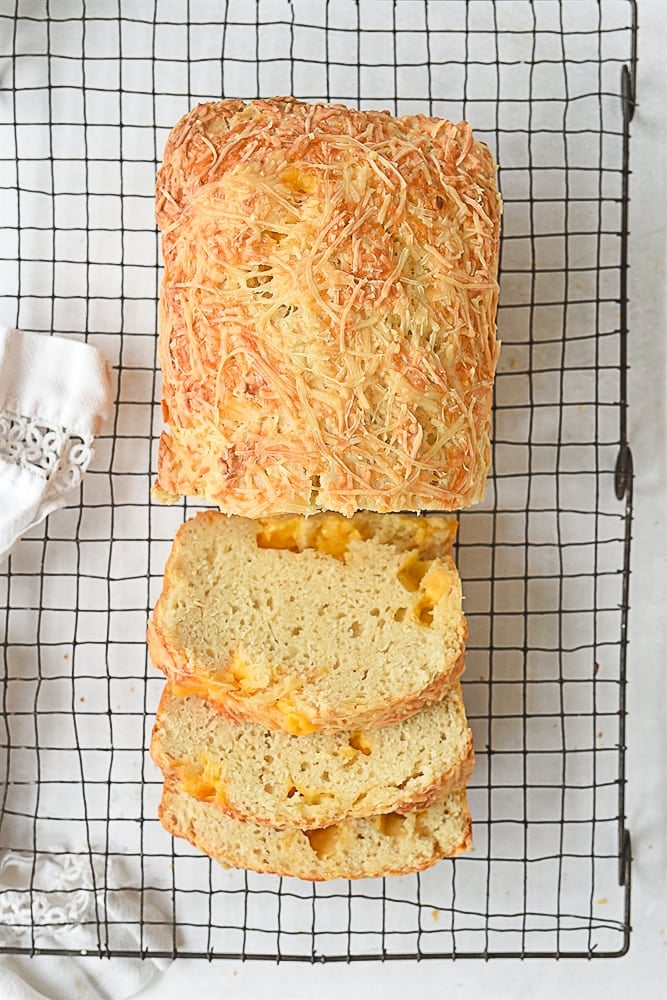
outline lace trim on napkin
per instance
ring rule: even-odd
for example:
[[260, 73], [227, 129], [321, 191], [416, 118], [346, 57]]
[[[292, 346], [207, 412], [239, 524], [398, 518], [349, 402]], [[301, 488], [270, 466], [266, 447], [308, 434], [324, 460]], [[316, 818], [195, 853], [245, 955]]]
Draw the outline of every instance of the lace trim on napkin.
[[78, 485], [92, 458], [92, 441], [72, 434], [65, 427], [53, 427], [38, 418], [19, 416], [6, 412], [0, 412], [0, 456], [11, 462], [29, 469], [46, 479], [53, 491], [63, 493]]
[[[10, 928], [16, 933], [27, 933], [31, 928], [58, 927], [71, 928], [91, 919], [92, 898], [85, 859], [74, 855], [50, 856], [38, 859], [34, 872], [34, 858], [18, 852], [8, 851], [0, 861], [0, 923], [7, 933]], [[12, 876], [20, 882], [32, 874], [42, 877], [50, 886], [49, 891], [20, 889], [11, 887]]]

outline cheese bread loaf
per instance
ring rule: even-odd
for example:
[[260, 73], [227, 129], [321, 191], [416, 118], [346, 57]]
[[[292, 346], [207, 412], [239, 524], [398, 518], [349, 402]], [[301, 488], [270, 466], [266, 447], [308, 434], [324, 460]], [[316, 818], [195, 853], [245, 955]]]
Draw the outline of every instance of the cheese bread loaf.
[[396, 725], [371, 730], [295, 736], [268, 730], [256, 724], [236, 724], [225, 720], [203, 700], [194, 696], [177, 697], [167, 684], [159, 705], [151, 743], [151, 757], [167, 776], [173, 777], [180, 789], [219, 808], [232, 817], [280, 828], [289, 826], [305, 829], [326, 827], [345, 819], [392, 812], [401, 813], [422, 809], [451, 790], [466, 783], [473, 767], [472, 735], [467, 723], [460, 687], [458, 683], [446, 692], [442, 700]]
[[162, 824], [170, 834], [186, 839], [197, 848], [227, 867], [236, 867], [316, 881], [340, 878], [351, 879], [405, 874], [425, 869], [441, 859], [462, 853], [471, 847], [471, 822], [465, 790], [459, 790], [441, 799], [425, 810], [402, 815], [391, 813], [380, 816], [346, 821], [320, 830], [304, 831], [295, 829], [277, 830], [249, 822], [242, 822], [229, 817], [209, 803], [199, 801], [178, 788], [173, 781], [166, 780], [159, 812]]
[[169, 502], [182, 495], [204, 498], [226, 513], [254, 518], [284, 513], [451, 510], [482, 500], [490, 459], [489, 433], [492, 390], [498, 353], [495, 328], [500, 210], [495, 164], [487, 147], [474, 139], [469, 125], [416, 115], [396, 119], [387, 112], [315, 105], [284, 98], [256, 101], [229, 100], [199, 105], [176, 124], [168, 139], [156, 187], [156, 213], [165, 265], [159, 312], [159, 357], [163, 375], [163, 417], [169, 428], [161, 435], [155, 495]]
[[454, 529], [448, 519], [435, 516], [322, 514], [308, 519], [296, 516], [255, 521], [206, 511], [186, 522], [178, 531], [165, 570], [164, 585], [148, 628], [149, 651], [155, 665], [165, 673], [178, 695], [193, 694], [205, 698], [233, 721], [250, 721], [292, 734], [383, 727], [407, 717], [439, 698], [462, 670], [466, 634], [460, 579], [449, 553]]

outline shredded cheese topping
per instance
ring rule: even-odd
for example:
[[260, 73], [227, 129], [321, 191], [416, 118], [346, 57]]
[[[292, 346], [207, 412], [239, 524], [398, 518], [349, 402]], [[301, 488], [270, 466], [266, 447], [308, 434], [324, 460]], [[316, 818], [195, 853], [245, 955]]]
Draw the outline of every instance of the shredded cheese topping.
[[163, 372], [163, 412], [170, 431], [161, 435], [158, 493], [196, 495], [217, 503], [224, 512], [253, 517], [327, 509], [342, 512], [459, 508], [482, 499], [490, 457], [489, 432], [492, 388], [498, 351], [495, 329], [500, 204], [491, 154], [473, 138], [470, 126], [417, 116], [395, 119], [385, 112], [355, 111], [339, 106], [313, 106], [287, 98], [257, 102], [227, 101], [197, 106], [171, 132], [157, 183], [157, 211], [165, 263], [160, 312], [160, 360]]

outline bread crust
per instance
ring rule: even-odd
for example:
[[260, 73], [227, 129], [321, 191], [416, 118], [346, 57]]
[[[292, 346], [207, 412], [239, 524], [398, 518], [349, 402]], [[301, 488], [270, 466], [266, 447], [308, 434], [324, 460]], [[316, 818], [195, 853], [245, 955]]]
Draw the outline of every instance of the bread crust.
[[[388, 807], [385, 811], [402, 815], [425, 810], [447, 795], [467, 786], [474, 768], [474, 755], [471, 736], [465, 759], [445, 773], [422, 794], [414, 799], [405, 798]], [[346, 821], [352, 817], [343, 813], [334, 814], [325, 822], [313, 822], [306, 825], [296, 826], [283, 822], [272, 822], [265, 818], [255, 816], [238, 808], [228, 801], [221, 803], [218, 799], [211, 800], [194, 797], [201, 801], [211, 805], [235, 821], [252, 823], [275, 830], [286, 830], [292, 828], [303, 830], [317, 830]], [[152, 741], [150, 752], [153, 760], [161, 770], [166, 782], [181, 790], [185, 790], [179, 769], [164, 762], [159, 746]], [[368, 814], [355, 814], [354, 818], [364, 818], [368, 815], [382, 815], [378, 813]]]
[[156, 183], [156, 212], [165, 263], [159, 315], [159, 357], [163, 375], [163, 416], [169, 427], [160, 437], [156, 496], [165, 501], [184, 494], [208, 499], [226, 513], [257, 517], [289, 512], [341, 511], [454, 510], [482, 500], [490, 458], [489, 434], [492, 390], [498, 354], [495, 332], [500, 206], [492, 157], [468, 126], [419, 115], [393, 119], [387, 112], [357, 111], [338, 105], [311, 105], [288, 98], [248, 102], [233, 100], [198, 105], [173, 127]]
[[[276, 850], [265, 850], [262, 858], [260, 850], [234, 848], [230, 842], [222, 843], [225, 828], [215, 821], [216, 810], [205, 803], [197, 803], [181, 793], [167, 779], [158, 812], [161, 823], [170, 835], [185, 839], [196, 848], [216, 860], [225, 867], [238, 867], [262, 873], [281, 875], [316, 882], [341, 878], [353, 880], [367, 878], [404, 875], [425, 870], [446, 857], [454, 857], [469, 850], [472, 845], [472, 820], [464, 792], [453, 794], [460, 809], [460, 828], [453, 842], [444, 845], [432, 836], [428, 850], [415, 855], [410, 862], [384, 862], [379, 865], [371, 853], [361, 852], [358, 862], [352, 864], [339, 858], [320, 858], [314, 854], [311, 865], [297, 859], [302, 851], [291, 851], [289, 842], [285, 838], [306, 836], [305, 832], [292, 830], [270, 831], [269, 836], [276, 846]], [[351, 828], [371, 823], [376, 817], [348, 821]], [[249, 836], [251, 824], [241, 824]], [[439, 801], [446, 807], [448, 798]], [[437, 803], [430, 808], [437, 808]]]
[[[229, 772], [229, 765], [220, 757], [217, 748], [211, 760], [215, 774], [206, 777], [205, 765], [198, 773], [204, 778], [199, 782], [188, 782], [192, 761], [196, 762], [205, 749], [197, 744], [194, 732], [187, 750], [187, 759], [181, 759], [169, 735], [169, 712], [175, 696], [172, 688], [165, 686], [157, 711], [150, 744], [150, 756], [163, 773], [167, 781], [201, 801], [206, 801], [235, 820], [248, 821], [275, 829], [294, 827], [298, 829], [314, 829], [323, 828], [347, 819], [392, 812], [400, 814], [423, 810], [449, 793], [466, 786], [474, 768], [473, 735], [468, 727], [463, 732], [463, 744], [457, 748], [457, 756], [451, 766], [435, 776], [428, 787], [411, 782], [412, 794], [401, 794], [401, 785], [409, 774], [398, 772], [392, 776], [397, 783], [394, 796], [386, 799], [383, 808], [378, 808], [374, 798], [372, 806], [355, 802], [352, 810], [341, 804], [332, 786], [328, 784], [327, 809], [307, 820], [295, 810], [291, 813], [280, 800], [276, 800], [277, 813], [271, 815], [261, 814], [248, 808], [248, 795], [240, 802], [237, 791], [230, 796], [227, 775], [218, 772]], [[267, 750], [261, 748], [261, 736], [258, 734], [253, 753], [260, 758]], [[271, 783], [285, 777], [280, 767], [277, 775], [274, 768], [269, 770]], [[332, 763], [336, 774], [344, 774], [344, 766], [334, 757]], [[307, 745], [311, 737], [302, 737], [309, 752], [317, 753], [319, 749]], [[211, 798], [210, 780], [215, 782], [216, 794]], [[332, 765], [325, 759], [324, 766], [330, 769]], [[271, 747], [271, 754], [276, 757], [276, 750]], [[348, 738], [357, 734], [347, 733]]]
[[[401, 694], [383, 689], [369, 708], [350, 704], [350, 696], [359, 693], [350, 689], [346, 692], [347, 708], [341, 703], [333, 705], [309, 698], [306, 711], [300, 689], [312, 694], [314, 682], [305, 678], [298, 682], [290, 676], [289, 700], [294, 710], [285, 707], [285, 695], [274, 685], [250, 694], [235, 680], [233, 658], [235, 650], [228, 652], [229, 662], [221, 655], [214, 668], [206, 668], [177, 641], [180, 632], [172, 624], [169, 635], [163, 624], [175, 603], [176, 587], [183, 584], [179, 561], [182, 552], [190, 543], [190, 535], [198, 526], [214, 535], [219, 531], [233, 531], [233, 523], [215, 511], [204, 511], [179, 528], [165, 569], [163, 589], [147, 627], [148, 649], [154, 665], [163, 672], [179, 695], [195, 695], [205, 698], [219, 713], [232, 722], [256, 722], [269, 729], [295, 734], [305, 734], [318, 731], [329, 732], [355, 728], [379, 728], [397, 723], [442, 697], [447, 687], [459, 679], [465, 665], [464, 658], [467, 624], [459, 606], [455, 618], [455, 647], [447, 662], [428, 663], [433, 678], [427, 683], [406, 692], [405, 678], [397, 677], [404, 687]], [[446, 551], [439, 563], [456, 579], [460, 596], [460, 581], [453, 562]], [[356, 522], [334, 515], [348, 526]], [[415, 544], [414, 553], [422, 550]], [[336, 625], [332, 612], [332, 629]], [[260, 528], [253, 523], [253, 532]], [[234, 545], [233, 537], [226, 544]], [[415, 523], [423, 521], [415, 516]]]
[[[177, 694], [183, 697], [192, 694], [205, 698], [216, 712], [232, 723], [255, 722], [269, 729], [293, 733], [289, 720], [275, 704], [263, 704], [238, 697], [232, 689], [211, 689], [196, 670], [189, 668], [184, 659], [179, 659], [179, 651], [168, 646], [154, 622], [149, 622], [147, 634], [148, 648], [153, 664], [163, 672]], [[349, 728], [380, 728], [398, 723], [419, 711], [426, 706], [441, 699], [446, 689], [460, 678], [465, 668], [465, 656], [463, 652], [448, 672], [442, 674], [421, 690], [401, 699], [387, 698], [384, 703], [371, 710], [348, 717], [332, 712], [310, 713], [308, 720], [308, 732], [334, 732]]]

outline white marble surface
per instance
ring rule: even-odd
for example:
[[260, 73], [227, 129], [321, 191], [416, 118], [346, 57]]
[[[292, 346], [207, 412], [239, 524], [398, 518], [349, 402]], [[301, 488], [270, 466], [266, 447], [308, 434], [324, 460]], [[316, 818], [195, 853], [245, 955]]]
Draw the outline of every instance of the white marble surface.
[[630, 435], [636, 475], [632, 570], [628, 700], [627, 810], [633, 845], [632, 937], [629, 954], [623, 958], [589, 962], [580, 960], [515, 960], [369, 964], [319, 966], [177, 960], [153, 986], [141, 993], [141, 1000], [180, 1000], [184, 996], [247, 998], [269, 993], [274, 1000], [315, 996], [330, 1000], [353, 988], [355, 1000], [381, 996], [465, 996], [467, 1000], [533, 997], [562, 1000], [565, 995], [613, 1000], [658, 995], [667, 970], [666, 803], [664, 768], [667, 752], [665, 717], [667, 702], [667, 645], [665, 625], [667, 550], [665, 524], [666, 413], [665, 294], [666, 218], [664, 162], [667, 155], [665, 110], [667, 29], [664, 0], [639, 0], [639, 48], [638, 105], [632, 128], [630, 331]]

